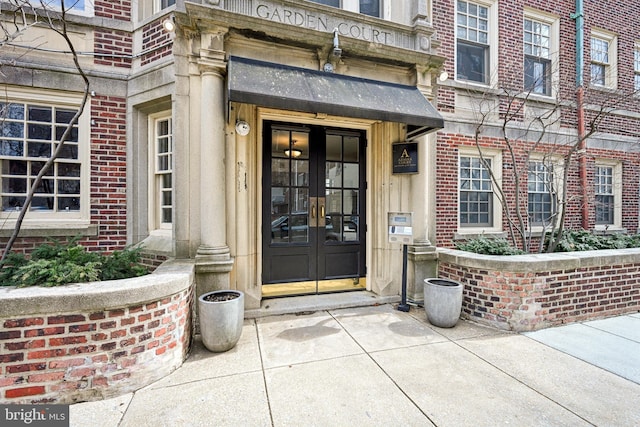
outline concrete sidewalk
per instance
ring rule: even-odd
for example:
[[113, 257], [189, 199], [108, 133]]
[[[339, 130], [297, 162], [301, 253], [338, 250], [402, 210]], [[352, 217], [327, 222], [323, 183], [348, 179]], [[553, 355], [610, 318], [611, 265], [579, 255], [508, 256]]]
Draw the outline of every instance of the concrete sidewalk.
[[[164, 379], [136, 392], [105, 401], [71, 405], [71, 426], [390, 426], [489, 426], [500, 425], [527, 426], [640, 426], [640, 382], [637, 376], [640, 342], [634, 322], [640, 323], [640, 314], [605, 320], [598, 326], [574, 325], [522, 335], [505, 333], [461, 320], [453, 329], [439, 329], [428, 324], [423, 310], [413, 307], [410, 313], [398, 312], [390, 303], [379, 306], [329, 310], [303, 315], [285, 315], [246, 320], [242, 338], [233, 350], [220, 354], [209, 353], [197, 340], [194, 350], [183, 366]], [[609, 332], [574, 339], [576, 326]], [[618, 354], [613, 367], [599, 359], [601, 352]], [[580, 354], [570, 355], [573, 349], [584, 347], [593, 349], [591, 359]], [[622, 348], [611, 348], [621, 343], [610, 336], [624, 339]], [[566, 327], [569, 335], [560, 335]]]

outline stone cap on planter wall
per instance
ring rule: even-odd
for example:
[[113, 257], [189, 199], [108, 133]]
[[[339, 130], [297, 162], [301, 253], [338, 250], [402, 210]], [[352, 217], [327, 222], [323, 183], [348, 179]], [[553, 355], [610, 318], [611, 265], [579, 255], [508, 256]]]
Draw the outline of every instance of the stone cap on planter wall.
[[572, 252], [562, 252], [545, 254], [506, 255], [502, 256], [477, 254], [470, 252], [452, 249], [438, 248], [438, 261], [469, 267], [491, 270], [518, 272], [539, 272], [565, 270], [625, 264], [640, 262], [640, 248], [600, 250]]
[[171, 260], [165, 262], [151, 274], [133, 278], [100, 282], [73, 284], [55, 287], [28, 287], [24, 288], [0, 287], [0, 318], [9, 318], [46, 313], [58, 313], [71, 312], [80, 308], [84, 310], [104, 310], [141, 304], [175, 294], [189, 288], [195, 282], [194, 263], [188, 260]]

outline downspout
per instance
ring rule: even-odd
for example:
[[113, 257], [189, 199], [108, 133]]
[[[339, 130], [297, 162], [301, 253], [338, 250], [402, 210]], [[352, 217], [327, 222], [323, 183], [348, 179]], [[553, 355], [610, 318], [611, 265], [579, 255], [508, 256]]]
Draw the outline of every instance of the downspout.
[[586, 140], [585, 135], [584, 94], [584, 19], [583, 0], [576, 0], [575, 6], [576, 10], [575, 14], [571, 16], [576, 22], [576, 90], [577, 130], [579, 141], [578, 154], [579, 152], [579, 172], [582, 195], [582, 204], [581, 208], [582, 216], [582, 229], [589, 229], [588, 185], [587, 174]]

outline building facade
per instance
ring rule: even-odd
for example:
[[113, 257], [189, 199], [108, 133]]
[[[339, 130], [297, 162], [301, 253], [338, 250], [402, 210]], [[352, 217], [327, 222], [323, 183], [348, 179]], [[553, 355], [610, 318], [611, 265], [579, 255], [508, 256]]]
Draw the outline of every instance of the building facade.
[[[256, 308], [269, 297], [366, 289], [383, 296], [400, 294], [403, 245], [390, 241], [389, 214], [411, 212], [410, 283], [433, 273], [434, 246], [452, 247], [456, 241], [481, 234], [509, 236], [519, 212], [529, 234], [540, 233], [562, 213], [569, 228], [636, 233], [638, 229], [640, 180], [639, 140], [640, 38], [640, 6], [630, 0], [605, 11], [589, 0], [578, 17], [574, 2], [499, 1], [359, 0], [325, 1], [262, 0], [142, 1], [100, 1], [75, 3], [65, 19], [81, 65], [90, 78], [90, 97], [65, 152], [43, 183], [25, 220], [16, 249], [27, 251], [47, 236], [61, 238], [81, 235], [84, 244], [107, 251], [142, 242], [150, 259], [193, 259], [198, 273], [198, 293], [217, 288], [233, 288], [245, 291], [247, 308]], [[5, 242], [25, 197], [27, 186], [56, 145], [58, 132], [82, 104], [81, 84], [64, 43], [43, 26], [31, 26], [25, 34], [4, 44], [2, 69], [4, 118], [1, 144], [2, 238]], [[583, 19], [584, 86], [575, 88], [580, 49], [576, 48], [576, 19]], [[10, 8], [2, 9], [5, 23], [11, 18]]]

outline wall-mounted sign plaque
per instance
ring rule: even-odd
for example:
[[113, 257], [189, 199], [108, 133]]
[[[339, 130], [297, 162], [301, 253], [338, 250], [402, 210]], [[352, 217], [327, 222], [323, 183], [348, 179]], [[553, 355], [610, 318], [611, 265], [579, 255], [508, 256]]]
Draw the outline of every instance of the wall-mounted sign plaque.
[[418, 142], [405, 142], [403, 143], [396, 143], [392, 145], [393, 174], [397, 174], [418, 173]]

